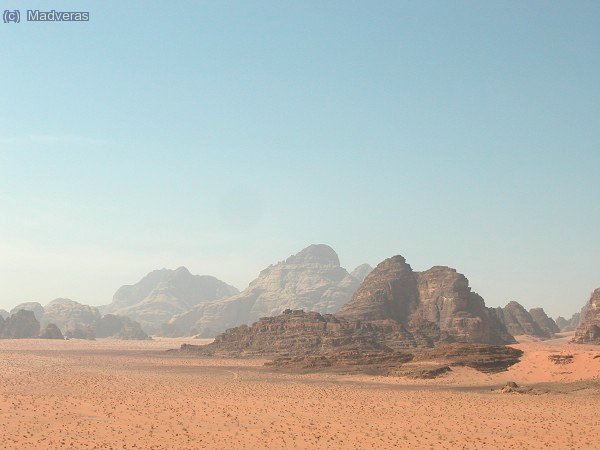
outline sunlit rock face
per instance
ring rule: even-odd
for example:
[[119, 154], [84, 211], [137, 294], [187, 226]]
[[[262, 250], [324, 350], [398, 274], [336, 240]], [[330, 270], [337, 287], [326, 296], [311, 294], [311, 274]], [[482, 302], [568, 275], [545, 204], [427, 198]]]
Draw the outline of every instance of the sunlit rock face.
[[581, 322], [576, 331], [575, 335], [574, 342], [579, 343], [583, 343], [600, 344], [600, 288], [597, 288], [592, 294], [585, 308], [581, 318]]

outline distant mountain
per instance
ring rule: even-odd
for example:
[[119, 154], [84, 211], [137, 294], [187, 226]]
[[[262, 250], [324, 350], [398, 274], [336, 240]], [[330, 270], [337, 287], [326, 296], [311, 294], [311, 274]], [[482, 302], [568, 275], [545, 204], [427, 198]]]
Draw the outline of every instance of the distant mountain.
[[580, 313], [574, 313], [570, 319], [568, 320], [561, 316], [557, 317], [556, 321], [555, 321], [561, 332], [565, 332], [572, 331], [576, 330], [580, 323], [581, 315]]
[[11, 316], [20, 310], [33, 311], [36, 319], [39, 323], [41, 321], [44, 314], [44, 309], [40, 303], [36, 302], [23, 302], [13, 308], [10, 312]]
[[228, 328], [244, 324], [250, 324], [261, 317], [278, 315], [287, 309], [301, 309], [323, 313], [333, 313], [338, 311], [350, 298], [360, 283], [340, 266], [338, 255], [331, 247], [323, 244], [310, 246], [283, 261], [265, 268], [253, 282], [241, 293], [220, 301], [200, 304], [189, 311], [175, 317], [163, 327], [162, 334], [173, 336], [193, 335], [212, 336]]
[[364, 264], [360, 265], [354, 269], [351, 273], [351, 275], [361, 283], [363, 282], [366, 277], [373, 269], [373, 267], [368, 264]]
[[50, 323], [55, 324], [64, 334], [68, 334], [79, 328], [81, 329], [90, 328], [95, 322], [101, 318], [101, 314], [96, 307], [85, 305], [70, 299], [58, 298], [47, 304], [44, 308], [44, 314], [40, 321], [43, 328]]
[[239, 292], [236, 288], [223, 282], [212, 276], [193, 275], [183, 266], [175, 270], [163, 269], [151, 272], [134, 285], [127, 285], [119, 288], [114, 295], [112, 303], [100, 309], [103, 313], [126, 316], [139, 322], [147, 333], [153, 333], [160, 329], [161, 325], [169, 321], [173, 316], [187, 312], [197, 306], [234, 295]]
[[496, 308], [497, 315], [512, 336], [527, 335], [537, 337], [543, 339], [547, 339], [551, 337], [552, 333], [541, 327], [526, 309], [522, 305], [515, 301], [510, 301], [504, 308], [500, 307]]
[[0, 319], [0, 339], [22, 339], [37, 338], [40, 333], [40, 324], [33, 311], [24, 309], [18, 309], [6, 319]]
[[533, 320], [537, 323], [540, 328], [551, 336], [555, 334], [560, 332], [560, 329], [552, 318], [548, 317], [543, 308], [537, 307], [539, 308], [532, 308], [528, 311]]

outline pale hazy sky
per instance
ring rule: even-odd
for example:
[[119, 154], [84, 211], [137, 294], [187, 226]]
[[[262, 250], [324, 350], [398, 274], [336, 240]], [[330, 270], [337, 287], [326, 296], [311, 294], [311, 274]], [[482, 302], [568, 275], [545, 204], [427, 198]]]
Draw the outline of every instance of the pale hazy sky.
[[465, 274], [491, 307], [515, 299], [527, 307], [542, 306], [552, 315], [569, 315], [583, 306], [593, 288], [600, 286], [600, 6], [599, 2], [383, 2], [229, 2], [18, 1], [11, 6], [90, 10], [90, 23], [0, 23], [0, 309], [28, 299], [45, 303], [58, 296], [93, 304], [108, 303], [119, 285], [133, 283], [153, 268], [186, 266], [195, 274], [212, 274], [242, 289], [264, 268], [313, 243], [331, 244], [347, 269], [402, 253], [416, 271], [447, 264]]

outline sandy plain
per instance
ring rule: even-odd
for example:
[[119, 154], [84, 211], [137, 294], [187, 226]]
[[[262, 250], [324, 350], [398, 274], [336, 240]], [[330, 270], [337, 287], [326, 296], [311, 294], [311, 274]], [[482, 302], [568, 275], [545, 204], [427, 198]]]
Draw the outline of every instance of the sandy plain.
[[[558, 339], [540, 342], [524, 339], [517, 346], [526, 352], [521, 362], [501, 374], [489, 375], [459, 367], [440, 379], [415, 381], [401, 378], [357, 375], [280, 373], [262, 367], [263, 359], [203, 359], [166, 353], [191, 339], [157, 339], [140, 343], [111, 340], [86, 341], [0, 340], [0, 448], [8, 449], [237, 449], [286, 448], [345, 449], [479, 449], [600, 449], [600, 356], [600, 347], [569, 344], [569, 334]], [[509, 380], [535, 388], [535, 394], [505, 394], [497, 390]], [[572, 364], [556, 364], [547, 359], [550, 354], [573, 354]]]

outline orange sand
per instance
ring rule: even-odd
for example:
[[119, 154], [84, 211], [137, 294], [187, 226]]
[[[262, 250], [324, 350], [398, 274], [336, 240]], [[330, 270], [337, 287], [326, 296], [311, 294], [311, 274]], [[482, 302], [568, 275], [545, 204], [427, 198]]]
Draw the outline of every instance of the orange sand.
[[[323, 374], [301, 375], [275, 372], [262, 368], [262, 360], [234, 360], [202, 359], [169, 355], [163, 350], [177, 347], [186, 340], [161, 339], [148, 342], [127, 342], [110, 340], [84, 341], [0, 340], [0, 447], [8, 449], [66, 448], [85, 449], [157, 449], [362, 448], [410, 448], [417, 449], [470, 448], [509, 449], [538, 448], [566, 449], [575, 448], [600, 449], [600, 357], [600, 346], [569, 345], [567, 336], [553, 341], [522, 343], [516, 346], [526, 351], [523, 361], [502, 374], [487, 375], [465, 368], [458, 368], [442, 379], [423, 381], [368, 376]], [[504, 384], [509, 379], [521, 384], [550, 383], [550, 393], [540, 395], [502, 394], [492, 390]], [[546, 356], [562, 352], [575, 355], [573, 364], [562, 366], [550, 362]]]

